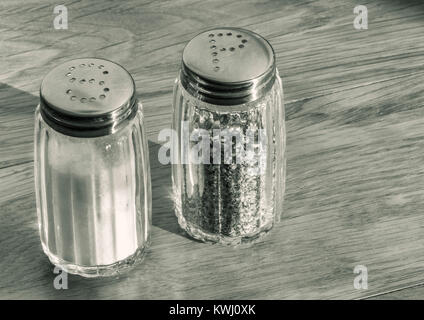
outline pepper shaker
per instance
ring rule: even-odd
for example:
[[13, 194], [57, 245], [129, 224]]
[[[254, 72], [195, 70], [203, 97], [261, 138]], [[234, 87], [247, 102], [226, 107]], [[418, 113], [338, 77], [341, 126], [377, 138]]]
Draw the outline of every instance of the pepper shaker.
[[68, 272], [86, 277], [109, 276], [121, 273], [140, 262], [150, 241], [151, 219], [151, 188], [148, 150], [143, 123], [142, 105], [137, 101], [134, 81], [129, 73], [119, 65], [107, 60], [92, 58], [83, 58], [69, 61], [56, 67], [48, 73], [41, 84], [39, 105], [35, 115], [35, 172], [37, 211], [42, 248], [51, 262]]
[[273, 48], [264, 38], [248, 30], [227, 27], [210, 30], [199, 34], [188, 43], [183, 52], [181, 69], [174, 86], [173, 115], [173, 163], [172, 168], [175, 211], [180, 226], [190, 235], [196, 239], [233, 245], [249, 243], [267, 233], [281, 217], [285, 184], [285, 122], [282, 84], [276, 66]]

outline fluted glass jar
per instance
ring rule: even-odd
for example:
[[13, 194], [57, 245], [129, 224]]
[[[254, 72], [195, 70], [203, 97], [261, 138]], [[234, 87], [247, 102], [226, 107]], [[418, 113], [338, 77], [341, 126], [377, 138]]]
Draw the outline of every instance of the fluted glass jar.
[[188, 234], [199, 240], [233, 244], [249, 243], [268, 232], [281, 217], [285, 184], [285, 122], [282, 84], [275, 65], [274, 53], [270, 44], [260, 36], [247, 30], [232, 28], [219, 28], [201, 33], [191, 40], [184, 49], [181, 71], [174, 86], [173, 117], [174, 136], [172, 153], [173, 187], [176, 214], [180, 225]]
[[115, 275], [127, 270], [141, 260], [150, 241], [151, 219], [151, 191], [148, 150], [143, 124], [142, 105], [136, 100], [134, 82], [128, 72], [120, 66], [107, 60], [88, 58], [72, 60], [56, 67], [43, 80], [40, 92], [40, 104], [37, 108], [35, 118], [35, 171], [37, 210], [42, 247], [51, 262], [69, 272], [88, 277]]

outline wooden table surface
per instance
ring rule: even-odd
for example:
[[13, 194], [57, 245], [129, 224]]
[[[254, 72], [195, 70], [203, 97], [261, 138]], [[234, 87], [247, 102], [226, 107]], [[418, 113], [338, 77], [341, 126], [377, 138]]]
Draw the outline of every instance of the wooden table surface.
[[[360, 2], [352, 0], [217, 1], [191, 0], [163, 1], [68, 1], [68, 30], [54, 30], [53, 25], [55, 1], [23, 1], [1, 0], [0, 8], [0, 298], [44, 298], [203, 299], [367, 298], [424, 297], [424, 261], [424, 2], [385, 0]], [[69, 59], [87, 56], [103, 57], [121, 63], [132, 73], [145, 109], [153, 184], [153, 217], [152, 244], [143, 263], [132, 272], [119, 278], [91, 279], [69, 276], [69, 289], [55, 290], [53, 267], [42, 252], [37, 229], [33, 174], [33, 122], [40, 81], [51, 68]], [[187, 238], [177, 225], [170, 196], [171, 169], [157, 160], [159, 130], [170, 127], [172, 86], [178, 71], [184, 45], [200, 31], [222, 25], [248, 28], [266, 37], [274, 47], [285, 90], [287, 131], [287, 187], [282, 221], [264, 240], [249, 248], [234, 248], [200, 243]], [[358, 3], [368, 7], [368, 30], [355, 30], [353, 9]], [[356, 290], [353, 285], [355, 265], [365, 265], [368, 269], [368, 289]]]

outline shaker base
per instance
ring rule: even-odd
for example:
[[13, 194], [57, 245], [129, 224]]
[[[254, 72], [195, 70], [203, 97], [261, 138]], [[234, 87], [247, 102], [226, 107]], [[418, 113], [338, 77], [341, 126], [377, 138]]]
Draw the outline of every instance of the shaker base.
[[249, 245], [257, 242], [261, 240], [273, 227], [275, 223], [271, 223], [262, 227], [257, 231], [253, 233], [244, 235], [243, 236], [233, 237], [227, 236], [220, 234], [206, 232], [197, 226], [187, 221], [183, 216], [179, 210], [176, 210], [176, 214], [180, 227], [190, 236], [195, 239], [203, 242], [207, 242], [218, 243], [231, 246], [236, 246]]
[[46, 254], [52, 264], [61, 268], [68, 273], [77, 275], [88, 278], [103, 277], [107, 277], [120, 275], [125, 273], [132, 269], [142, 261], [145, 255], [146, 250], [147, 246], [142, 247], [137, 249], [135, 253], [124, 259], [108, 265], [88, 266], [83, 266], [68, 262], [49, 252], [46, 246], [42, 244], [44, 253]]

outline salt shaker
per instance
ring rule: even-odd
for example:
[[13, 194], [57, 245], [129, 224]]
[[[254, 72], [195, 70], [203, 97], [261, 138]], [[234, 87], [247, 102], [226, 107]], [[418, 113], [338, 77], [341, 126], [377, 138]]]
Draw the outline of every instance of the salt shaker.
[[276, 66], [273, 48], [264, 38], [250, 31], [236, 28], [217, 28], [199, 34], [188, 43], [183, 51], [182, 66], [174, 87], [173, 113], [173, 127], [174, 131], [172, 155], [173, 190], [176, 216], [181, 227], [190, 235], [196, 239], [233, 245], [249, 243], [267, 233], [281, 217], [285, 184], [285, 122], [282, 84]]
[[36, 110], [35, 121], [35, 171], [37, 210], [42, 247], [51, 262], [70, 273], [91, 277], [116, 275], [129, 269], [141, 260], [150, 241], [151, 219], [151, 188], [148, 149], [143, 122], [142, 105], [137, 101], [134, 81], [129, 73], [119, 65], [107, 60], [92, 58], [83, 58], [70, 61], [57, 66], [46, 75], [40, 88], [40, 103]]

